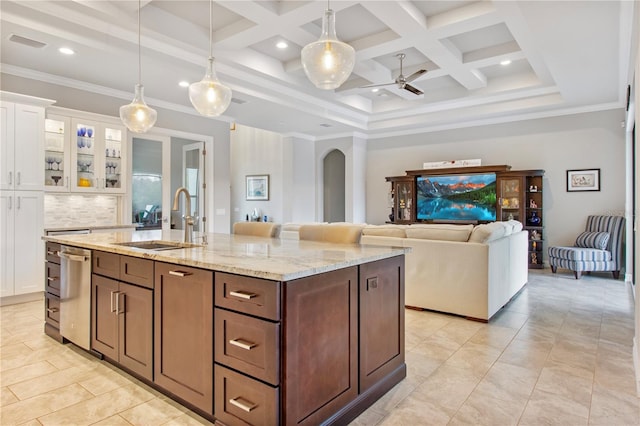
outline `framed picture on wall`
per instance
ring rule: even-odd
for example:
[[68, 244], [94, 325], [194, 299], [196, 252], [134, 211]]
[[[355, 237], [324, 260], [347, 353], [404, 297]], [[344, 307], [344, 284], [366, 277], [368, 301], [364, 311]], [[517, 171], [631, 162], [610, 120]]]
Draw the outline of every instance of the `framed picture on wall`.
[[246, 175], [246, 200], [269, 200], [269, 175]]
[[584, 169], [580, 170], [567, 170], [567, 192], [588, 191], [600, 191], [600, 169]]

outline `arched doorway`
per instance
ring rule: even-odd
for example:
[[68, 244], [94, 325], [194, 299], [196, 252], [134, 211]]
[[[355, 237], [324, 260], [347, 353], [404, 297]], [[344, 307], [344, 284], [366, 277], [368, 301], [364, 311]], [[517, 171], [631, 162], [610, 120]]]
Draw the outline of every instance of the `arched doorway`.
[[341, 151], [334, 149], [327, 154], [323, 161], [323, 220], [329, 222], [345, 222], [345, 156]]

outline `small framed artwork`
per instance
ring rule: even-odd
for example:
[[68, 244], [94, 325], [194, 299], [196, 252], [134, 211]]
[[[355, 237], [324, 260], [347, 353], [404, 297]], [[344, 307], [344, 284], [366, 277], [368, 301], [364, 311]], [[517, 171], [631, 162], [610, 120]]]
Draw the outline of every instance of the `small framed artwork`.
[[246, 175], [246, 200], [269, 200], [269, 175]]
[[600, 191], [600, 169], [584, 169], [580, 170], [567, 170], [567, 192], [590, 191]]

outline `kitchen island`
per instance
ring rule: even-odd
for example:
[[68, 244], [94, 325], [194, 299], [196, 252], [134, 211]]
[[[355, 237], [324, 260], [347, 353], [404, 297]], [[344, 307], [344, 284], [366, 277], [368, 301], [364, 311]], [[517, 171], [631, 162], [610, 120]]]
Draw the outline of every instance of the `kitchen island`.
[[[279, 424], [347, 424], [406, 376], [404, 353], [404, 248], [335, 244], [220, 234], [207, 234], [208, 245], [195, 244], [184, 247], [167, 247], [182, 240], [180, 231], [144, 231], [46, 237], [48, 253], [53, 253], [61, 244], [92, 250], [91, 350], [208, 418], [222, 424], [274, 425]], [[164, 251], [130, 246], [142, 241], [170, 242]]]

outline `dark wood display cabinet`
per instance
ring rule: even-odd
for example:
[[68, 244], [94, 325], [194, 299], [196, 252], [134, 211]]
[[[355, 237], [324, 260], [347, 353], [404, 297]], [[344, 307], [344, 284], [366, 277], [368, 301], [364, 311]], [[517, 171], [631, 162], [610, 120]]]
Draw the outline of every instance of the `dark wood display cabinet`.
[[415, 178], [412, 176], [399, 176], [397, 177], [387, 177], [386, 180], [391, 183], [391, 191], [390, 195], [391, 207], [391, 213], [389, 216], [389, 222], [393, 223], [404, 224], [415, 222], [414, 212], [415, 200]]
[[44, 332], [48, 335], [61, 343], [65, 340], [61, 337], [59, 329], [60, 315], [60, 259], [57, 254], [61, 248], [60, 244], [52, 242], [46, 242], [45, 263], [45, 314], [45, 319]]
[[512, 219], [520, 221], [523, 225], [523, 229], [529, 233], [528, 263], [530, 269], [540, 269], [544, 267], [543, 208], [543, 182], [544, 170], [524, 170], [520, 171], [511, 171], [501, 174], [497, 177], [498, 197], [498, 203], [497, 218], [504, 221]]
[[92, 278], [92, 295], [91, 348], [107, 358], [139, 376], [149, 380], [153, 380], [153, 279], [154, 261], [98, 251], [94, 251], [92, 258], [93, 273]]

